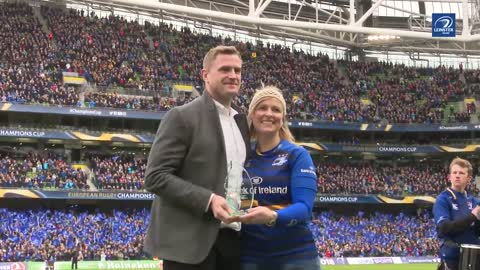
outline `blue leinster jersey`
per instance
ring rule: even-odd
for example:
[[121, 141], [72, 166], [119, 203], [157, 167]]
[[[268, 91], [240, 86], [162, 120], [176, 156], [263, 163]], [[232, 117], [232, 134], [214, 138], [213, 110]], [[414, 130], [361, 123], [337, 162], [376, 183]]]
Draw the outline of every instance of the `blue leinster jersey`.
[[[456, 191], [448, 188], [441, 193], [437, 198], [433, 208], [433, 213], [437, 227], [442, 221], [449, 220], [451, 221], [460, 219], [470, 215], [473, 208], [479, 204], [477, 200], [473, 197], [466, 194], [466, 192], [462, 193]], [[445, 260], [459, 260], [459, 247], [445, 244], [445, 241], [449, 240], [458, 244], [474, 244], [479, 245], [480, 241], [478, 238], [478, 229], [473, 222], [467, 230], [457, 234], [439, 234], [438, 236], [440, 240], [441, 247], [440, 248], [440, 256]]]
[[242, 258], [244, 262], [251, 263], [274, 262], [279, 263], [316, 258], [317, 253], [312, 234], [306, 224], [311, 220], [313, 203], [317, 187], [317, 179], [314, 165], [308, 152], [303, 148], [283, 139], [278, 146], [268, 152], [260, 153], [256, 152], [252, 154], [252, 158], [244, 164], [253, 182], [255, 193], [255, 199], [259, 206], [264, 206], [277, 211], [278, 217], [275, 225], [271, 227], [264, 225], [242, 225]]

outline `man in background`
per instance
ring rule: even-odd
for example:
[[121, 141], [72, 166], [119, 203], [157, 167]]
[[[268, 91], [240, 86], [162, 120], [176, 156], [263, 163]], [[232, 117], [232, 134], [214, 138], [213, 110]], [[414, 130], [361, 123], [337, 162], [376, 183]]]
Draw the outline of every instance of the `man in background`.
[[480, 208], [478, 200], [466, 192], [466, 188], [473, 174], [472, 164], [465, 159], [455, 158], [451, 163], [449, 167], [449, 179], [451, 186], [441, 193], [437, 198], [433, 207], [433, 212], [440, 242], [440, 251], [441, 265], [438, 269], [459, 270], [460, 244], [473, 244], [480, 245], [480, 241], [477, 234], [478, 228], [475, 224], [480, 218]]

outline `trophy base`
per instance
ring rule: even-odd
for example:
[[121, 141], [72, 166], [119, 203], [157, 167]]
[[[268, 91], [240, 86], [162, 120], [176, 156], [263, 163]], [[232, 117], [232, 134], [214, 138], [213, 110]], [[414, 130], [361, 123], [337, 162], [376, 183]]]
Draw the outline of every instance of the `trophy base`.
[[239, 222], [234, 222], [227, 224], [223, 222], [221, 222], [220, 227], [221, 228], [228, 228], [236, 231], [240, 231], [241, 229], [241, 223]]

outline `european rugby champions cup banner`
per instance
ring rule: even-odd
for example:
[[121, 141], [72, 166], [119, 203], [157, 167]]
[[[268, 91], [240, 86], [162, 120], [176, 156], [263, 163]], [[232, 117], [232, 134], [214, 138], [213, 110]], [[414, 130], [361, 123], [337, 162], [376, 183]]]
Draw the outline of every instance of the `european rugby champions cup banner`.
[[456, 35], [456, 18], [455, 13], [432, 13], [432, 37], [455, 37]]
[[[150, 201], [154, 199], [155, 195], [151, 193], [139, 191], [101, 191], [65, 190], [45, 190], [0, 188], [0, 199], [53, 199], [66, 200], [70, 199], [83, 200], [107, 200], [140, 201]], [[420, 203], [433, 204], [435, 201], [435, 197], [429, 196], [407, 196], [395, 197], [380, 195], [345, 195], [323, 194], [316, 194], [315, 203], [318, 204], [415, 204]]]

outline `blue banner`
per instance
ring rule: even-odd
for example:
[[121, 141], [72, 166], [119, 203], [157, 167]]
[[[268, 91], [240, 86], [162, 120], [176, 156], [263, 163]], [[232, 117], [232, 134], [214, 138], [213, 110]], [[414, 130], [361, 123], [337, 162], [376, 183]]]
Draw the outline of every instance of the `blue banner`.
[[330, 195], [326, 194], [317, 194], [315, 201], [316, 204], [334, 203], [349, 204], [355, 203], [370, 204], [376, 204], [381, 203], [383, 202], [376, 197], [377, 196], [367, 195], [360, 195], [354, 196], [356, 195], [348, 196]]
[[407, 196], [396, 198], [386, 196], [382, 195], [341, 195], [317, 194], [315, 200], [315, 204], [327, 204], [331, 203], [340, 204], [400, 204], [410, 204], [421, 203], [432, 204], [435, 202], [435, 198], [431, 196]]
[[[369, 265], [388, 264], [436, 264], [440, 262], [440, 258], [432, 256], [422, 256], [420, 257], [343, 257], [321, 258], [320, 261], [323, 266], [327, 265]], [[401, 267], [397, 269], [408, 269], [408, 267]], [[432, 265], [432, 270], [434, 266]]]
[[30, 130], [19, 129], [5, 128], [0, 128], [0, 137], [26, 138], [33, 138], [56, 139], [74, 139], [74, 137], [72, 137], [67, 133], [69, 132], [54, 131], [50, 131]]
[[383, 153], [433, 153], [444, 152], [441, 146], [429, 145], [427, 146], [423, 145], [419, 146], [413, 145], [388, 145], [384, 146], [372, 145], [344, 145], [328, 143], [320, 144], [324, 149], [324, 151], [335, 152], [360, 152]]
[[[333, 130], [366, 131], [401, 132], [450, 132], [465, 131], [480, 130], [480, 125], [467, 124], [467, 123], [445, 125], [437, 124], [389, 124], [385, 125], [375, 124], [348, 123], [325, 121], [303, 121], [293, 120], [287, 124], [292, 128], [305, 128], [310, 129]], [[49, 106], [35, 105], [26, 105], [7, 103], [0, 103], [0, 111], [51, 114], [102, 117], [136, 119], [153, 120], [160, 120], [165, 116], [166, 112], [150, 112], [134, 111], [118, 109], [96, 108], [91, 109], [76, 107]]]
[[139, 119], [156, 120], [160, 120], [165, 114], [165, 112], [151, 112], [135, 111], [118, 109], [96, 108], [65, 107], [59, 106], [26, 105], [6, 103], [1, 103], [1, 111], [17, 112], [36, 113], [47, 114], [68, 115], [85, 116], [98, 117], [121, 118]]
[[[92, 141], [107, 142], [123, 142], [153, 144], [154, 139], [154, 135], [150, 134], [146, 135], [142, 134], [112, 133], [104, 132], [91, 132], [69, 131], [46, 131], [26, 129], [0, 128], [0, 137], [15, 138], [53, 139], [62, 140]], [[325, 152], [358, 152], [381, 153], [428, 153], [451, 152], [480, 152], [480, 145], [466, 145], [463, 147], [453, 147], [442, 145], [378, 145], [346, 145], [330, 143], [320, 143], [298, 142], [298, 144], [303, 146], [310, 151]]]
[[452, 153], [457, 152], [480, 152], [480, 144], [476, 144], [466, 145], [462, 147], [453, 147], [445, 145], [422, 145], [418, 146], [414, 145], [387, 145], [383, 146], [375, 145], [346, 145], [326, 143], [308, 143], [298, 142], [298, 144], [313, 152], [357, 152], [380, 153], [433, 153], [448, 152]]
[[151, 193], [138, 191], [139, 192], [119, 191], [95, 191], [73, 190], [50, 190], [16, 189], [0, 189], [0, 198], [14, 198], [37, 199], [67, 199], [90, 200], [154, 200], [155, 195]]
[[[301, 128], [325, 130], [371, 131], [382, 132], [448, 132], [469, 131], [480, 130], [480, 125], [468, 124], [467, 123], [443, 125], [439, 124], [391, 124], [383, 125], [372, 123], [368, 124], [335, 122], [327, 121], [304, 121], [294, 120], [289, 122], [290, 128]], [[87, 108], [54, 106], [30, 105], [26, 105], [7, 103], [0, 103], [0, 111], [33, 113], [82, 116], [133, 119], [156, 120], [160, 120], [165, 116], [166, 112], [151, 112], [135, 111], [118, 109], [96, 108], [91, 109]]]
[[123, 133], [95, 132], [64, 131], [45, 131], [30, 129], [22, 129], [4, 128], [0, 128], [0, 137], [15, 138], [25, 138], [48, 139], [70, 140], [87, 141], [116, 142], [148, 143], [150, 144], [153, 143], [154, 137], [153, 135], [138, 135]]
[[443, 125], [441, 124], [391, 124], [383, 125], [372, 123], [368, 124], [352, 123], [330, 122], [301, 121], [300, 121], [293, 120], [288, 123], [291, 128], [304, 128], [311, 129], [334, 130], [363, 131], [388, 132], [448, 132], [469, 131], [480, 130], [480, 125], [476, 125], [467, 123]]

